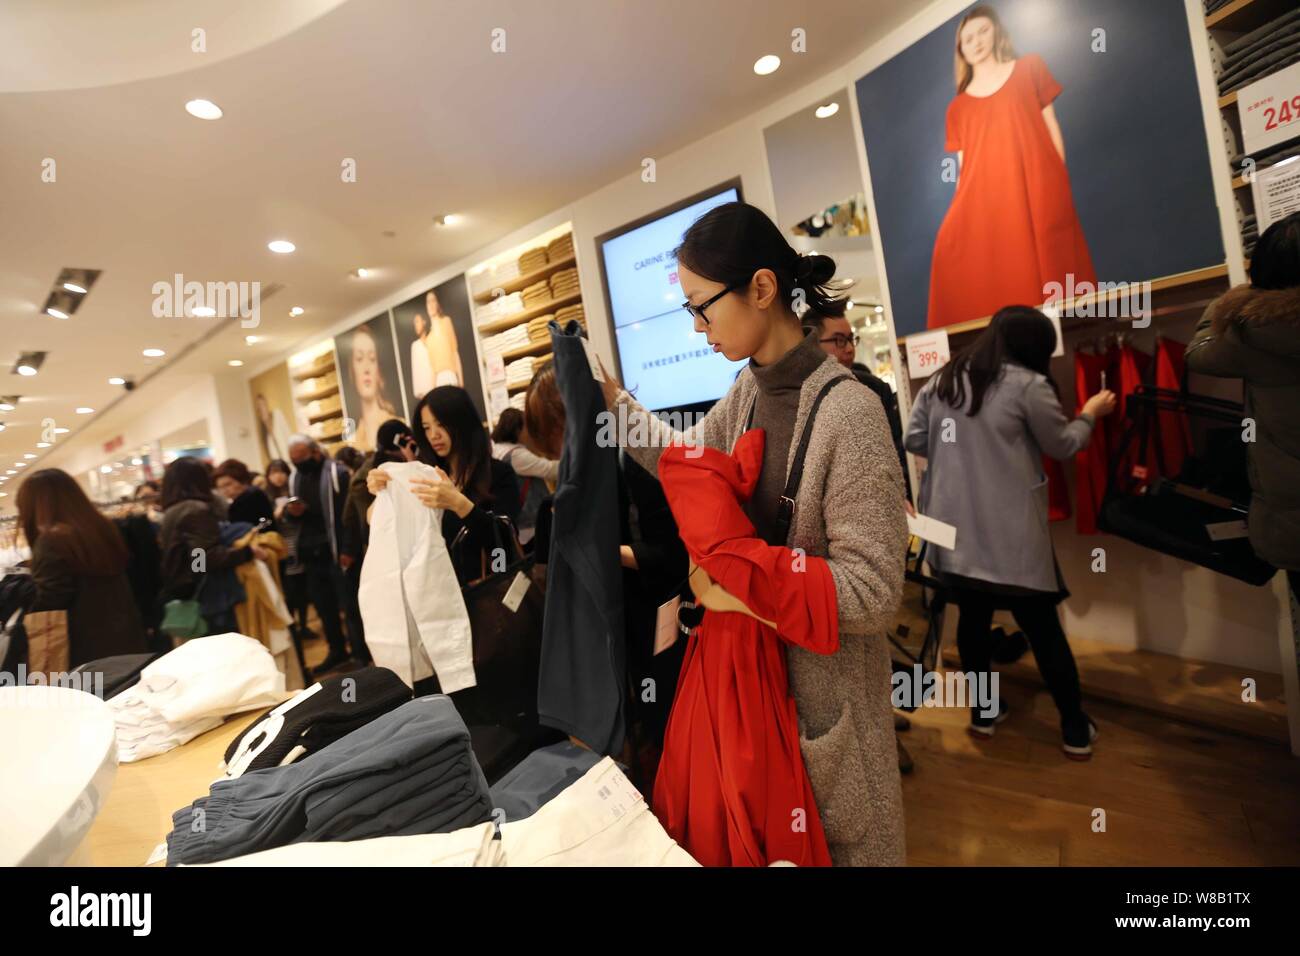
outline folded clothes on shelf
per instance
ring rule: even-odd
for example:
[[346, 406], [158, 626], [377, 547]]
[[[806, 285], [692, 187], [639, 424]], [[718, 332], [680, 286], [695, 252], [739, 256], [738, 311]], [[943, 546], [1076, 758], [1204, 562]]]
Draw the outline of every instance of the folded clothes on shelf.
[[541, 246], [533, 249], [528, 250], [519, 256], [518, 265], [521, 274], [526, 274], [546, 266], [548, 262], [547, 250]]
[[525, 304], [519, 292], [508, 294], [494, 299], [490, 302], [479, 306], [476, 310], [476, 323], [482, 324], [501, 319], [525, 310]]

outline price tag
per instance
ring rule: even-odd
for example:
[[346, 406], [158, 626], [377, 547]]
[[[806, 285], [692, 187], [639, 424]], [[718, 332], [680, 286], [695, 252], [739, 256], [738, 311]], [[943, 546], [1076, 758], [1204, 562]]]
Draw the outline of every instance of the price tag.
[[522, 572], [517, 572], [516, 577], [503, 599], [503, 603], [512, 613], [516, 613], [530, 585], [530, 578]]
[[1231, 521], [1212, 523], [1206, 525], [1207, 532], [1213, 541], [1219, 541], [1243, 538], [1248, 536], [1247, 523], [1244, 519]]
[[1272, 224], [1294, 212], [1300, 211], [1300, 150], [1296, 154], [1273, 165], [1255, 172], [1251, 184], [1259, 230], [1261, 234]]
[[584, 337], [579, 337], [585, 352], [592, 372], [593, 378], [598, 382], [603, 383], [605, 378], [600, 366], [599, 361], [590, 340]]
[[673, 646], [679, 638], [681, 633], [678, 617], [678, 613], [681, 603], [680, 596], [675, 596], [669, 601], [664, 603], [658, 609], [656, 617], [656, 626], [653, 655], [657, 655]]
[[596, 819], [604, 818], [607, 824], [616, 822], [625, 816], [644, 808], [644, 798], [610, 758], [606, 757], [601, 764], [608, 763], [608, 767], [600, 773], [595, 782], [595, 795], [599, 802], [596, 809], [599, 815]]
[[1300, 63], [1296, 63], [1243, 88], [1238, 93], [1238, 108], [1243, 137], [1243, 151], [1251, 154], [1282, 143], [1300, 135]]
[[494, 385], [498, 383], [504, 383], [506, 379], [505, 365], [502, 356], [497, 353], [488, 355], [486, 364], [487, 378], [490, 385]]
[[947, 363], [950, 358], [949, 342], [946, 330], [940, 330], [909, 336], [905, 339], [909, 375], [913, 378], [927, 377]]

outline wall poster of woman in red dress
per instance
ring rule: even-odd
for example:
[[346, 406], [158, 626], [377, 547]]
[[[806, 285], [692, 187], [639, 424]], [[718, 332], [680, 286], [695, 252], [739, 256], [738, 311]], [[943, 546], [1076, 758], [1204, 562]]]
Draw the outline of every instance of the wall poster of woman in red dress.
[[1066, 288], [1096, 281], [1094, 266], [1074, 204], [1063, 139], [1053, 103], [1063, 90], [1040, 55], [1017, 56], [1009, 35], [992, 6], [983, 4], [973, 7], [958, 23], [955, 60], [957, 94], [947, 110], [945, 150], [956, 153], [959, 171], [955, 196], [937, 235], [932, 258], [927, 326], [937, 328], [990, 316], [1009, 303], [1037, 304], [1046, 300], [1052, 283]]

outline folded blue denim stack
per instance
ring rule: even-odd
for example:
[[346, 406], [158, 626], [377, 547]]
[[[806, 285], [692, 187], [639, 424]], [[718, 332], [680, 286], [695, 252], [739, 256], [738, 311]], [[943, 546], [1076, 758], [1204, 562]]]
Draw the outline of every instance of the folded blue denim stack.
[[472, 752], [467, 728], [448, 696], [436, 695], [412, 700], [296, 763], [251, 772], [212, 784], [209, 795], [173, 814], [173, 831], [167, 836], [168, 865], [207, 863], [299, 842], [359, 840], [374, 837], [449, 832], [491, 820], [492, 806], [487, 782]]

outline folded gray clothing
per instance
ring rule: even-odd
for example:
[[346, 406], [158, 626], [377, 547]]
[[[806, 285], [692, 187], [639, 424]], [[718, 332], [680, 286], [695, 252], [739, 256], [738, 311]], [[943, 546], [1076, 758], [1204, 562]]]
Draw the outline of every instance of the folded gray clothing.
[[[1225, 57], [1230, 61], [1238, 57], [1258, 44], [1279, 32], [1285, 30], [1291, 23], [1300, 23], [1300, 8], [1297, 8], [1224, 45], [1223, 50]], [[1224, 0], [1217, 6], [1221, 6], [1232, 0]]]
[[1293, 39], [1285, 45], [1253, 62], [1234, 71], [1231, 75], [1220, 80], [1219, 86], [1220, 96], [1239, 90], [1256, 81], [1281, 70], [1295, 62], [1300, 61], [1300, 36]]
[[[362, 827], [365, 836], [447, 831], [443, 828], [470, 825], [491, 819], [491, 802], [485, 778], [471, 754], [469, 733], [450, 699], [443, 694], [415, 699], [387, 713], [302, 760], [286, 766], [263, 769], [213, 783], [208, 796], [173, 814], [173, 828], [168, 837], [168, 865], [206, 863], [298, 842], [318, 841], [324, 832], [337, 841], [358, 838], [354, 813], [352, 825], [335, 825], [332, 818], [358, 803], [382, 810], [379, 820]], [[416, 777], [423, 796], [392, 804], [380, 791], [406, 782]]]
[[[1295, 136], [1275, 147], [1271, 147], [1250, 155], [1255, 162], [1257, 170], [1273, 165], [1282, 160], [1300, 152], [1300, 136]], [[1232, 164], [1234, 175], [1239, 175], [1243, 172], [1242, 165], [1249, 154], [1241, 153], [1233, 157]]]
[[534, 751], [501, 779], [490, 789], [494, 809], [504, 813], [504, 819], [498, 823], [512, 822], [528, 818], [543, 806], [578, 780], [602, 759], [600, 755], [566, 741]]
[[1221, 80], [1264, 61], [1271, 54], [1290, 45], [1300, 38], [1300, 21], [1287, 29], [1274, 33], [1258, 42], [1253, 46], [1221, 64], [1219, 75]]

